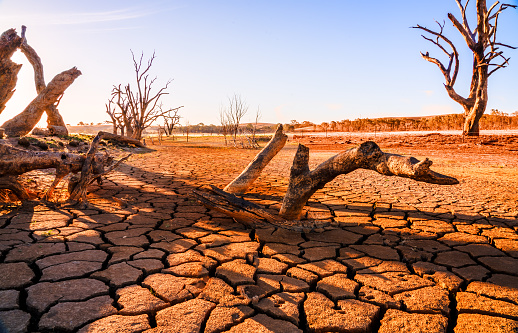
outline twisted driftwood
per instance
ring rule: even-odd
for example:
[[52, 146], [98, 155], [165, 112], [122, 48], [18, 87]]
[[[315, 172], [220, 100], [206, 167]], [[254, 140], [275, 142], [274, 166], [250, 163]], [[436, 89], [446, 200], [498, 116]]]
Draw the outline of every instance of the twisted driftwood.
[[[459, 183], [457, 179], [429, 170], [433, 162], [427, 159], [420, 161], [413, 157], [409, 157], [383, 152], [376, 143], [369, 141], [334, 156], [321, 164], [313, 170], [309, 170], [309, 149], [300, 143], [292, 165], [288, 188], [278, 215], [274, 215], [266, 211], [261, 207], [229, 193], [213, 187], [207, 191], [194, 191], [193, 196], [208, 208], [217, 210], [232, 217], [237, 221], [245, 225], [252, 227], [271, 225], [294, 230], [310, 230], [320, 226], [318, 222], [301, 220], [305, 205], [309, 199], [317, 190], [322, 188], [337, 176], [343, 174], [347, 174], [357, 169], [365, 169], [372, 170], [384, 175], [404, 177], [424, 182], [442, 185], [453, 185]], [[242, 194], [258, 176], [267, 163], [260, 163], [260, 166], [252, 167], [253, 161], [238, 178], [247, 180], [242, 183], [246, 184], [233, 193]], [[277, 144], [268, 145], [257, 155], [269, 156], [268, 162], [281, 149], [284, 144], [283, 142], [281, 147]], [[224, 190], [231, 189], [236, 180], [233, 180]], [[271, 143], [279, 138], [276, 132], [277, 139], [272, 137]]]

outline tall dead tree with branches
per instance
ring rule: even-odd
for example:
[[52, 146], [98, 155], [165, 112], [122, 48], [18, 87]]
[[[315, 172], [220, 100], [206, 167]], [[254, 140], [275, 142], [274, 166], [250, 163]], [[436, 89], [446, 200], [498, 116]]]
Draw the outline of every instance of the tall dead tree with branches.
[[464, 118], [463, 135], [474, 136], [479, 136], [479, 121], [486, 109], [488, 98], [487, 89], [489, 76], [499, 69], [506, 67], [509, 63], [509, 59], [504, 56], [499, 47], [516, 48], [496, 41], [497, 36], [498, 20], [501, 13], [508, 8], [516, 8], [516, 5], [502, 4], [497, 0], [488, 10], [485, 0], [476, 0], [476, 26], [473, 31], [468, 23], [467, 10], [469, 0], [464, 3], [460, 0], [455, 0], [461, 12], [461, 20], [457, 19], [453, 14], [449, 13], [448, 18], [460, 33], [473, 54], [473, 63], [471, 84], [468, 97], [464, 97], [458, 94], [454, 87], [459, 69], [459, 54], [452, 41], [443, 35], [445, 24], [437, 22], [439, 29], [435, 31], [419, 25], [413, 27], [424, 31], [428, 34], [422, 37], [435, 45], [448, 56], [448, 63], [446, 67], [439, 59], [430, 56], [428, 52], [421, 54], [424, 59], [437, 65], [445, 78], [445, 88], [449, 96], [464, 108]]
[[[119, 110], [115, 111], [114, 115], [120, 115], [125, 129], [126, 135], [138, 140], [142, 138], [143, 131], [154, 123], [159, 118], [167, 114], [174, 109], [163, 110], [160, 100], [164, 95], [169, 94], [166, 91], [171, 81], [170, 80], [162, 87], [155, 91], [153, 90], [157, 77], [151, 78], [149, 73], [155, 58], [155, 52], [145, 64], [143, 61], [144, 54], [142, 53], [138, 61], [131, 51], [134, 67], [136, 88], [132, 87], [130, 83], [124, 86], [120, 85], [113, 87], [111, 101], [116, 104]], [[113, 122], [112, 111], [109, 113]]]

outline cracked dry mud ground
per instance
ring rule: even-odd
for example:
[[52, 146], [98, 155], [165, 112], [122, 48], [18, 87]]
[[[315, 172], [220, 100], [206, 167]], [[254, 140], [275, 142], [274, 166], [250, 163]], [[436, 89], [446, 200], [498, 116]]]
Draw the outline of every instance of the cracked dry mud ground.
[[[89, 196], [91, 207], [81, 210], [73, 208], [53, 209], [38, 203], [11, 210], [5, 208], [0, 218], [0, 319], [9, 332], [405, 332], [518, 332], [518, 213], [516, 199], [517, 166], [491, 170], [487, 163], [478, 167], [459, 158], [436, 161], [435, 170], [461, 178], [459, 186], [438, 186], [361, 171], [341, 176], [316, 193], [309, 203], [308, 217], [329, 222], [330, 226], [318, 232], [298, 233], [280, 229], [247, 229], [222, 214], [208, 210], [189, 197], [191, 190], [209, 183], [223, 187], [240, 172], [257, 152], [252, 151], [177, 144], [170, 146], [156, 146], [156, 152], [136, 156], [107, 178], [101, 187], [93, 185]], [[246, 197], [277, 212], [284, 192], [295, 147], [289, 144], [270, 164]], [[335, 153], [328, 151], [311, 151], [313, 166]]]

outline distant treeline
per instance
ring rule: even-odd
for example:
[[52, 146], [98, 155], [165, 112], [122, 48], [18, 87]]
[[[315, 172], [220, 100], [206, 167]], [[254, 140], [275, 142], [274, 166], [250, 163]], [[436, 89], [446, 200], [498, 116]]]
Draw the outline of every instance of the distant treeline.
[[[319, 124], [314, 124], [306, 121], [299, 123], [293, 119], [290, 124], [286, 124], [288, 131], [333, 131], [352, 132], [401, 131], [462, 130], [464, 119], [463, 114], [451, 114], [428, 117], [396, 118], [361, 118], [354, 120], [346, 120], [326, 122]], [[492, 109], [489, 114], [483, 115], [480, 121], [480, 128], [483, 130], [495, 130], [518, 129], [518, 110], [510, 115], [502, 112], [496, 109]]]
[[[345, 132], [368, 132], [413, 131], [462, 130], [464, 119], [463, 114], [450, 114], [428, 117], [423, 117], [375, 118], [371, 119], [367, 118], [359, 118], [355, 120], [346, 120], [326, 122], [318, 124], [307, 121], [300, 122], [293, 120], [289, 123], [283, 125], [287, 132], [323, 132], [327, 131], [332, 132], [336, 131]], [[518, 129], [518, 110], [510, 115], [502, 112], [496, 109], [492, 109], [488, 114], [483, 115], [480, 121], [480, 126], [481, 130], [495, 130]], [[175, 128], [173, 132], [177, 134], [188, 132], [192, 134], [200, 133], [217, 135], [222, 133], [222, 126], [220, 125], [198, 123], [200, 124], [179, 126]], [[256, 127], [255, 134], [271, 133], [275, 131], [277, 124], [263, 124], [257, 125], [251, 123], [240, 126], [240, 134], [246, 135], [253, 132], [255, 125]], [[152, 132], [157, 129], [153, 129], [147, 132]]]

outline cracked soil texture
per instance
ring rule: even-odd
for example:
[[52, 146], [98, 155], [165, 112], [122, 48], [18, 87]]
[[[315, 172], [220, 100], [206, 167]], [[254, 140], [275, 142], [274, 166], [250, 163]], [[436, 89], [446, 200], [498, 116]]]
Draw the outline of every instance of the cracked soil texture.
[[[304, 233], [274, 228], [248, 229], [222, 214], [205, 208], [189, 196], [192, 190], [210, 184], [222, 188], [241, 172], [258, 151], [213, 146], [203, 142], [175, 142], [153, 147], [155, 151], [135, 155], [107, 178], [102, 185], [90, 185], [89, 208], [46, 205], [38, 201], [4, 207], [0, 212], [0, 321], [7, 332], [371, 332], [518, 332], [518, 161], [517, 151], [497, 145], [483, 145], [484, 151], [450, 145], [442, 137], [432, 145], [428, 137], [414, 138], [415, 146], [380, 140], [382, 149], [390, 152], [412, 154], [418, 158], [431, 156], [436, 171], [456, 177], [461, 181], [457, 186], [437, 186], [360, 170], [337, 178], [315, 194], [307, 204], [307, 217], [323, 221], [324, 228]], [[270, 163], [245, 197], [277, 213], [288, 183], [288, 177], [296, 146], [290, 142]], [[309, 145], [312, 167], [355, 143], [343, 138], [321, 143], [307, 137], [300, 140]], [[44, 174], [36, 173], [35, 180], [45, 182]]]

